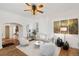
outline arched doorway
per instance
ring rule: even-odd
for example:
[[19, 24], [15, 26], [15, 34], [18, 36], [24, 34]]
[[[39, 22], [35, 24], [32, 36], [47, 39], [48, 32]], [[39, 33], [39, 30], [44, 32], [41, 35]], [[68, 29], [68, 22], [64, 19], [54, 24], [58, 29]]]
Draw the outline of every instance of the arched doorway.
[[23, 26], [21, 24], [15, 23], [5, 23], [3, 27], [4, 28], [3, 31], [3, 35], [2, 44], [3, 46], [10, 45], [14, 45], [12, 44], [18, 45], [19, 44], [19, 40], [18, 40], [20, 35], [20, 31], [22, 34], [23, 30]]

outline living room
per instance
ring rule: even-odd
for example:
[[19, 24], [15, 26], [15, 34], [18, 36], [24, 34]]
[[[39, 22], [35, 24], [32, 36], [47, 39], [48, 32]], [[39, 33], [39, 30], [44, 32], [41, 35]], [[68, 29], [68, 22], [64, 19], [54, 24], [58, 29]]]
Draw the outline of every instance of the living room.
[[[52, 55], [56, 56], [63, 55], [68, 55], [66, 56], [70, 55], [72, 56], [77, 55], [78, 57], [79, 53], [79, 39], [78, 41], [79, 37], [79, 19], [78, 21], [79, 15], [78, 17], [79, 13], [79, 9], [78, 5], [79, 5], [78, 3], [72, 3], [74, 4], [69, 3], [63, 4], [65, 3], [39, 3], [35, 4], [23, 3], [0, 3], [0, 16], [1, 14], [0, 19], [1, 19], [0, 22], [1, 22], [0, 25], [0, 39], [1, 37], [0, 43], [0, 47], [2, 50], [4, 45], [4, 48], [11, 46], [13, 46], [13, 45], [18, 49], [25, 54], [29, 56], [52, 56]], [[58, 39], [62, 39], [62, 40], [65, 44], [66, 40], [69, 46], [68, 50], [67, 51], [65, 51], [61, 52], [62, 47], [57, 47], [57, 46], [54, 48], [52, 47], [54, 43], [56, 45], [57, 38]], [[41, 5], [42, 5], [42, 9], [38, 9], [44, 12], [43, 13], [37, 12], [35, 10], [35, 14], [33, 14], [33, 11], [25, 11], [23, 10], [28, 10], [29, 7], [28, 4], [32, 6], [30, 7], [31, 9], [33, 4], [34, 5], [38, 7]], [[71, 27], [67, 26], [67, 25], [72, 22], [73, 22], [73, 23], [75, 27], [69, 28]], [[58, 23], [64, 23], [66, 25], [61, 25]], [[47, 50], [48, 46], [50, 48], [49, 51]], [[73, 31], [71, 31], [68, 29], [73, 29]], [[33, 35], [34, 33], [34, 36], [32, 37], [29, 35]], [[64, 53], [66, 52], [68, 51], [69, 54]], [[39, 48], [39, 43], [41, 45]], [[56, 25], [58, 24], [58, 26], [55, 26], [56, 23]], [[44, 46], [45, 44], [45, 48], [43, 48]], [[37, 52], [40, 51], [41, 48], [41, 52]], [[33, 34], [34, 29], [35, 31]], [[35, 46], [35, 49], [32, 48], [34, 48]], [[32, 43], [33, 45], [31, 45]], [[32, 46], [34, 45], [34, 47]], [[53, 52], [54, 51], [56, 52]], [[40, 54], [42, 55], [39, 55]]]

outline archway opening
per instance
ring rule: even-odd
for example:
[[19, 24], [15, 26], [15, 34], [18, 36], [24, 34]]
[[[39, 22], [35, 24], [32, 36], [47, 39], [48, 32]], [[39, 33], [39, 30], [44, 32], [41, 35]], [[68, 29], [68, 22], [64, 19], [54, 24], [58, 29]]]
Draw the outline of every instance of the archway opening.
[[3, 29], [4, 27], [3, 32], [3, 37], [2, 42], [2, 46], [5, 47], [13, 45], [19, 45], [19, 41], [20, 31], [22, 34], [23, 30], [23, 26], [21, 24], [15, 23], [5, 23]]

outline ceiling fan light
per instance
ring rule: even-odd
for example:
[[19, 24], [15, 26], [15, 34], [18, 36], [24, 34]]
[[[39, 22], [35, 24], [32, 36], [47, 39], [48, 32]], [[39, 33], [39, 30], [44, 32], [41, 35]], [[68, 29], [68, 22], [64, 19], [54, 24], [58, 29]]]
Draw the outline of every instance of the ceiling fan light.
[[33, 15], [34, 15], [39, 12], [39, 13], [43, 13], [42, 8], [43, 10], [44, 5], [43, 4], [35, 5], [37, 4], [32, 4], [30, 5], [29, 3], [25, 3], [27, 6], [29, 8], [23, 11], [31, 11]]

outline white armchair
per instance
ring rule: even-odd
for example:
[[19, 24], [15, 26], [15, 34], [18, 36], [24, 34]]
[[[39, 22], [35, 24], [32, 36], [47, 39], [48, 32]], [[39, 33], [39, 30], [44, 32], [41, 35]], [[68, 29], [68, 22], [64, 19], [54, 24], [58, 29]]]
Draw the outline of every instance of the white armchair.
[[29, 40], [28, 40], [24, 38], [20, 38], [19, 41], [21, 46], [24, 46], [29, 45]]
[[40, 46], [40, 55], [47, 56], [55, 56], [59, 55], [60, 51], [60, 48], [51, 43], [46, 43]]

